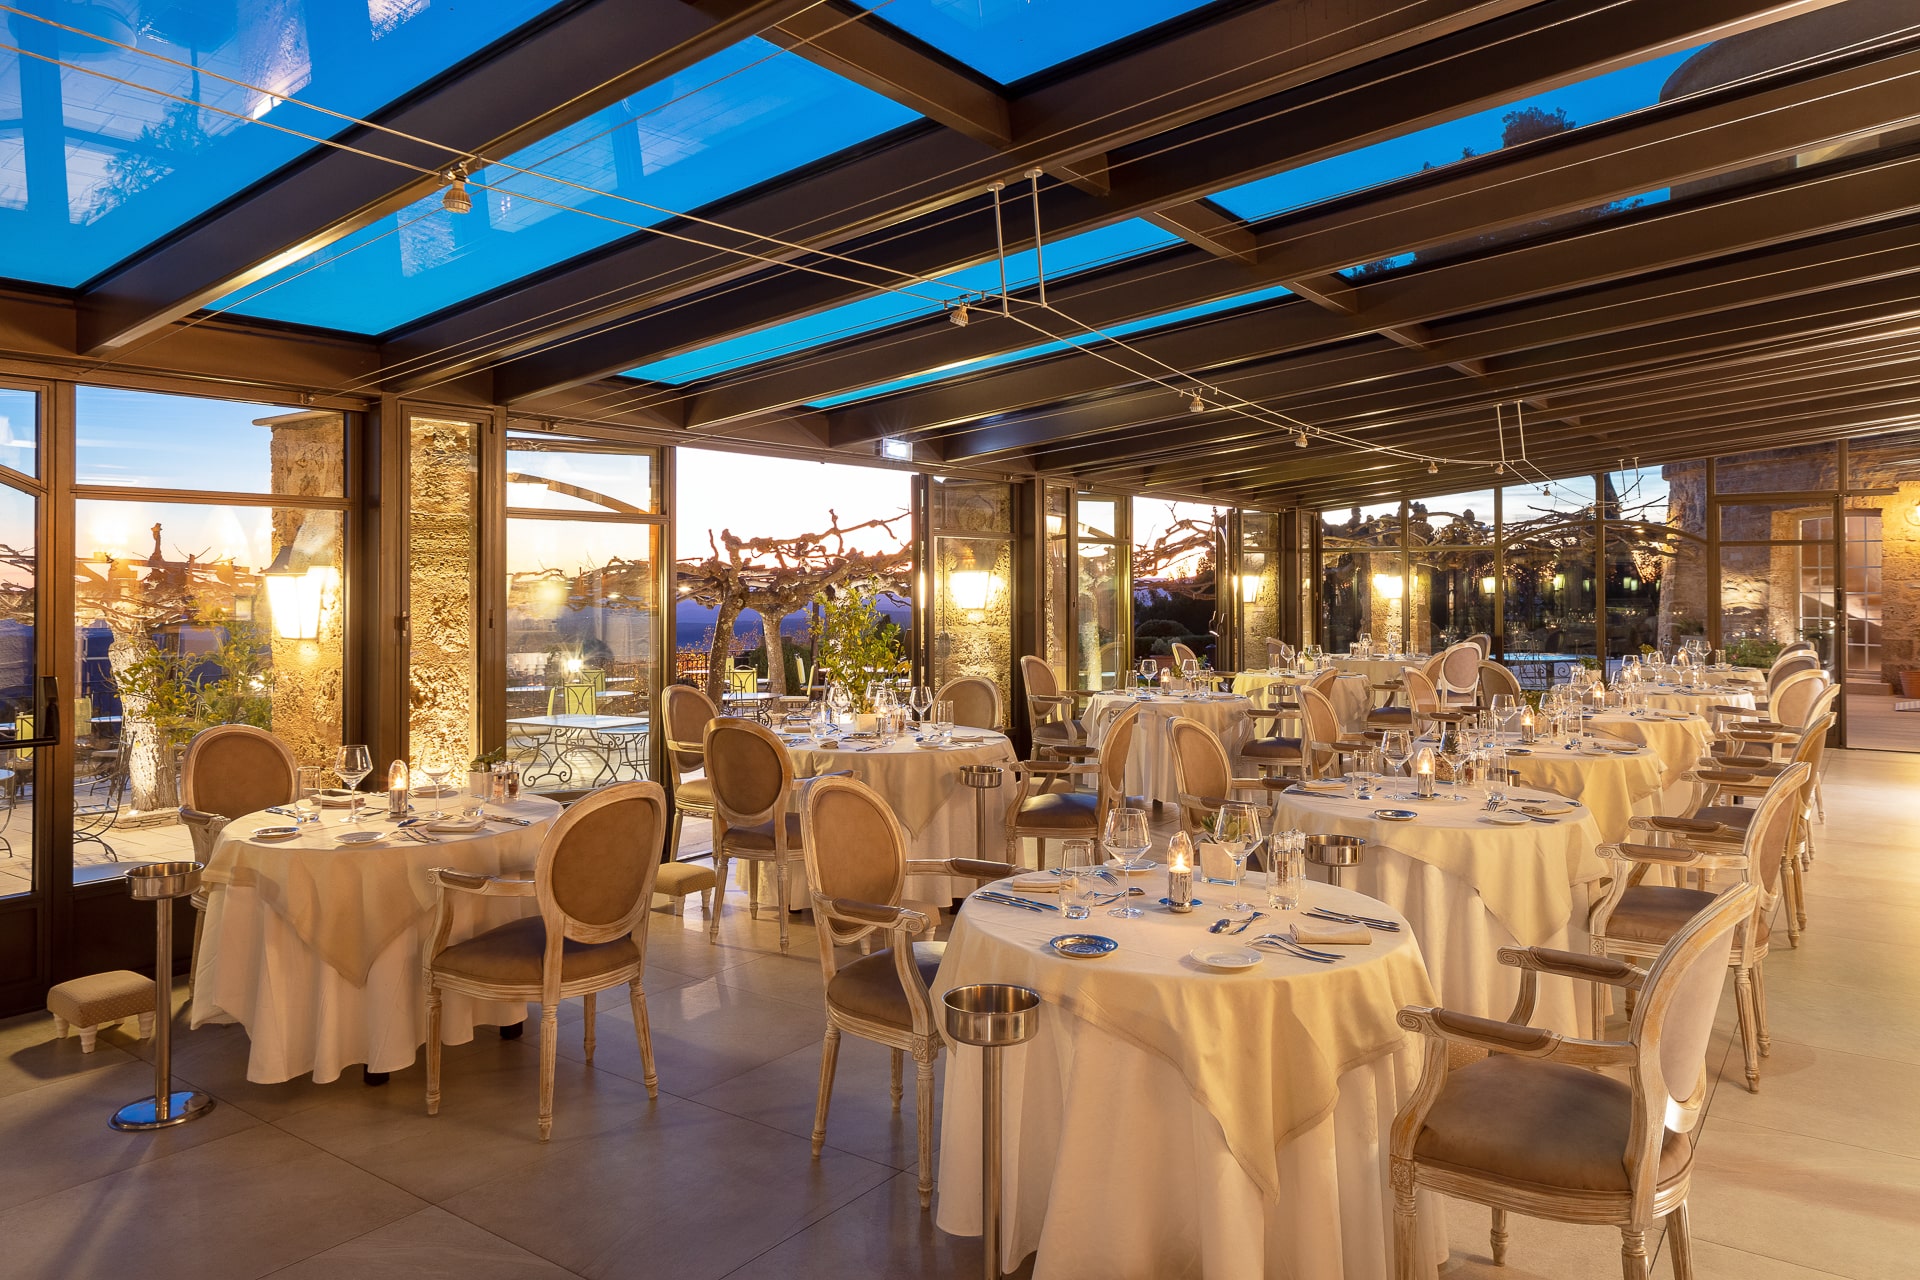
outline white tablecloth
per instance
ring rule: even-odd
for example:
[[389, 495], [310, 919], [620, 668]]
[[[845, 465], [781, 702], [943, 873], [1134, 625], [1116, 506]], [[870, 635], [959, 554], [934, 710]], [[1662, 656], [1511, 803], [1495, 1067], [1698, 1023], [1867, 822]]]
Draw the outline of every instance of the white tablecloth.
[[[1364, 674], [1346, 672], [1333, 682], [1331, 701], [1342, 731], [1350, 735], [1360, 734], [1367, 726], [1367, 716], [1374, 704], [1371, 686]], [[1235, 676], [1231, 691], [1257, 701], [1257, 695], [1275, 683], [1295, 688], [1312, 678], [1297, 674], [1272, 674], [1264, 672], [1243, 672]], [[1285, 731], [1291, 734], [1297, 733], [1297, 727]]]
[[1086, 715], [1098, 747], [1114, 717], [1132, 704], [1141, 708], [1127, 765], [1127, 792], [1161, 804], [1176, 804], [1178, 795], [1167, 728], [1172, 719], [1187, 718], [1205, 724], [1221, 738], [1237, 777], [1239, 773], [1239, 749], [1251, 737], [1250, 700], [1240, 695], [1212, 695], [1202, 699], [1157, 696], [1143, 701], [1130, 694], [1101, 694], [1092, 699]]
[[[1583, 806], [1550, 823], [1497, 826], [1483, 821], [1479, 795], [1460, 801], [1408, 801], [1397, 798], [1359, 800], [1289, 791], [1276, 796], [1277, 824], [1317, 834], [1361, 835], [1370, 841], [1359, 866], [1342, 870], [1342, 883], [1391, 904], [1411, 921], [1435, 986], [1446, 1007], [1482, 1016], [1506, 1017], [1519, 988], [1518, 971], [1497, 964], [1497, 948], [1532, 944], [1585, 952], [1590, 888], [1608, 869], [1594, 851], [1602, 839], [1591, 812]], [[1591, 1030], [1586, 996], [1568, 979], [1545, 979], [1534, 1024], [1583, 1036]], [[1415, 808], [1422, 816], [1413, 822], [1384, 821], [1370, 815], [1381, 808]], [[1405, 789], [1405, 779], [1385, 787], [1387, 795]]]
[[[378, 845], [339, 846], [337, 811], [326, 810], [326, 823], [285, 842], [250, 840], [259, 827], [286, 823], [286, 818], [262, 813], [235, 820], [221, 834], [204, 876], [209, 892], [191, 1009], [191, 1025], [239, 1021], [250, 1040], [248, 1080], [275, 1084], [310, 1072], [316, 1082], [328, 1082], [357, 1062], [378, 1073], [409, 1067], [425, 1037], [423, 956], [435, 898], [427, 872], [441, 866], [485, 874], [531, 871], [541, 842], [561, 806], [524, 793], [514, 805], [487, 808], [533, 821], [530, 827], [489, 826], [481, 833], [440, 835], [432, 846], [393, 836]], [[448, 992], [443, 1004], [443, 1043], [465, 1043], [476, 1025], [507, 1025], [524, 1020], [525, 1005], [472, 1001]], [[462, 906], [450, 940], [457, 941], [537, 910], [531, 899], [486, 898]], [[382, 819], [358, 823], [358, 829], [392, 831]]]
[[1662, 770], [1662, 792], [1657, 808], [1661, 814], [1675, 817], [1690, 809], [1695, 787], [1683, 778], [1707, 752], [1711, 735], [1709, 724], [1703, 717], [1666, 711], [1649, 713], [1603, 712], [1586, 722], [1590, 731], [1600, 735], [1640, 743], [1649, 747], [1658, 755]]
[[[1417, 1078], [1420, 1054], [1392, 1022], [1399, 1007], [1433, 1000], [1412, 935], [1377, 934], [1369, 946], [1339, 948], [1345, 959], [1326, 967], [1271, 952], [1246, 973], [1214, 973], [1189, 958], [1227, 898], [1201, 888], [1206, 905], [1182, 917], [1154, 908], [1138, 920], [1095, 916], [1079, 923], [974, 901], [960, 914], [934, 986], [936, 996], [965, 983], [1009, 981], [1032, 987], [1045, 999], [1035, 1040], [1006, 1052], [1002, 1264], [1007, 1271], [1036, 1249], [1035, 1280], [1094, 1276], [1119, 1278], [1288, 1276], [1383, 1280], [1393, 1271], [1386, 1140], [1391, 1118]], [[937, 1226], [956, 1235], [980, 1232], [980, 1051], [952, 1046], [944, 1089]], [[1101, 933], [1120, 941], [1121, 950], [1091, 962], [1063, 959], [1045, 948], [1046, 939], [1069, 930]], [[1425, 1271], [1444, 1255], [1444, 1225], [1438, 1202], [1421, 1205]], [[1315, 883], [1305, 900], [1380, 915], [1388, 908], [1355, 894]], [[1281, 913], [1254, 929], [1286, 928], [1291, 913]]]
[[1628, 824], [1631, 817], [1659, 813], [1664, 786], [1662, 761], [1653, 750], [1635, 743], [1631, 755], [1602, 746], [1574, 750], [1542, 740], [1523, 748], [1513, 735], [1504, 735], [1509, 766], [1526, 785], [1580, 800], [1589, 808], [1603, 841], [1622, 842], [1632, 837]]
[[1753, 708], [1757, 706], [1754, 693], [1748, 691], [1729, 688], [1684, 689], [1677, 686], [1652, 686], [1647, 698], [1649, 708], [1672, 711], [1681, 711], [1704, 716], [1713, 706], [1730, 706]]
[[1431, 655], [1415, 654], [1390, 658], [1376, 656], [1369, 658], [1356, 658], [1349, 655], [1337, 655], [1331, 660], [1342, 672], [1362, 674], [1371, 684], [1381, 684], [1400, 681], [1404, 668], [1409, 666], [1422, 667]]
[[[787, 743], [797, 777], [850, 770], [857, 779], [878, 791], [908, 831], [910, 858], [940, 859], [980, 857], [974, 790], [959, 780], [962, 766], [978, 764], [1009, 766], [1018, 759], [1005, 735], [984, 730], [961, 730], [980, 735], [981, 740], [937, 750], [921, 749], [910, 734], [882, 747], [870, 739], [842, 739], [842, 748], [823, 748], [810, 739]], [[948, 877], [910, 877], [903, 893], [911, 900], [942, 903], [972, 891], [974, 883]], [[1005, 808], [1014, 780], [1005, 774], [1000, 787], [986, 790], [987, 858], [1002, 857]], [[788, 906], [798, 910], [810, 902], [804, 874], [796, 864], [789, 879]], [[777, 899], [773, 875], [763, 872], [760, 902], [771, 904]], [[736, 882], [745, 887], [749, 864], [737, 863]]]

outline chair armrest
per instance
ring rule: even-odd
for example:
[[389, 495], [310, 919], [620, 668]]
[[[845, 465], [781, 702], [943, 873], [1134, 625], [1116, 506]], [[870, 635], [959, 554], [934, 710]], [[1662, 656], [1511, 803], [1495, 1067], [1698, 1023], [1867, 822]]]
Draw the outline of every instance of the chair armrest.
[[665, 744], [666, 750], [679, 754], [689, 754], [704, 757], [704, 742], [685, 742], [668, 739]]
[[1633, 819], [1631, 824], [1634, 828], [1686, 835], [1698, 835], [1713, 836], [1731, 833], [1730, 829], [1717, 821], [1687, 818], [1654, 816]]
[[1021, 868], [1006, 863], [968, 858], [951, 858], [947, 859], [909, 859], [906, 864], [906, 875], [949, 875], [989, 882], [1010, 877], [1021, 873]]
[[1716, 768], [1696, 769], [1689, 772], [1688, 779], [1694, 781], [1721, 784], [1740, 784], [1754, 781], [1758, 775], [1750, 771], [1738, 769]]
[[1076, 766], [1068, 762], [1058, 761], [1027, 760], [1017, 762], [1012, 766], [1016, 772], [1061, 775], [1066, 775], [1076, 771]]
[[1602, 856], [1613, 860], [1672, 866], [1690, 866], [1702, 856], [1699, 851], [1682, 846], [1660, 846], [1624, 842], [1599, 845], [1596, 851]]
[[1099, 748], [1087, 745], [1063, 743], [1059, 744], [1048, 743], [1045, 748], [1055, 754], [1076, 759], [1088, 760], [1097, 759], [1100, 753]]
[[1638, 1049], [1629, 1042], [1585, 1040], [1542, 1029], [1435, 1008], [1410, 1006], [1401, 1008], [1396, 1020], [1403, 1029], [1418, 1032], [1433, 1040], [1517, 1056], [1555, 1060], [1583, 1066], [1627, 1065], [1634, 1062]]
[[536, 893], [536, 881], [529, 879], [492, 876], [446, 868], [433, 868], [430, 874], [436, 887], [470, 893], [482, 896], [533, 897]]
[[1049, 708], [1059, 707], [1064, 708], [1071, 708], [1076, 699], [1063, 695], [1029, 694], [1028, 699], [1031, 704]]
[[1501, 964], [1528, 972], [1543, 973], [1596, 982], [1637, 991], [1647, 977], [1645, 971], [1625, 960], [1542, 947], [1499, 948], [1497, 955]]
[[899, 929], [911, 934], [923, 933], [931, 924], [925, 913], [905, 907], [872, 903], [850, 898], [831, 898], [817, 894], [812, 898], [815, 912], [850, 925], [871, 925], [889, 929]]

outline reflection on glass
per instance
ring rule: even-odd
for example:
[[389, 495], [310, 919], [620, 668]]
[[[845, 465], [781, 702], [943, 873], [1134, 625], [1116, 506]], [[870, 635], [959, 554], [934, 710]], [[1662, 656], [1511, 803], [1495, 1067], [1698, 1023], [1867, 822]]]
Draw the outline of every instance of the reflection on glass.
[[114, 487], [285, 494], [306, 497], [340, 497], [344, 491], [344, 431], [342, 414], [324, 410], [290, 410], [285, 407], [82, 385], [76, 389], [76, 476], [79, 483]]
[[1414, 649], [1436, 651], [1478, 633], [1492, 635], [1495, 567], [1492, 493], [1487, 491], [1423, 499], [1409, 505], [1409, 529], [1412, 551], [1413, 580], [1408, 586], [1413, 599], [1410, 616]]
[[1044, 650], [1042, 655], [1064, 684], [1068, 684], [1070, 604], [1068, 514], [1071, 503], [1071, 491], [1064, 486], [1050, 485], [1045, 489], [1044, 510], [1045, 579], [1042, 604], [1044, 613], [1042, 629]]
[[344, 513], [331, 510], [83, 500], [75, 504], [75, 669], [71, 711], [75, 745], [74, 850], [76, 879], [99, 878], [113, 862], [176, 857], [190, 846], [182, 827], [128, 830], [125, 815], [176, 808], [179, 757], [196, 732], [216, 724], [247, 723], [272, 730], [303, 764], [324, 765], [339, 745], [344, 622], [338, 590], [313, 596], [314, 617], [294, 620], [275, 610], [273, 572], [341, 580]]
[[[517, 518], [507, 521], [507, 748], [528, 786], [536, 790], [576, 788], [648, 777], [648, 712], [655, 661], [656, 575], [660, 528], [656, 525]], [[599, 716], [590, 727], [553, 717]]]
[[442, 757], [470, 760], [475, 750], [477, 674], [475, 579], [478, 555], [478, 425], [468, 421], [415, 416], [408, 421], [409, 488], [407, 564], [409, 611], [408, 630], [409, 744], [413, 760]]
[[883, 4], [876, 1], [867, 7], [878, 11], [880, 17], [1001, 83], [1011, 82], [1156, 25], [1208, 2], [1204, 0], [1054, 0], [1038, 5], [1016, 0], [984, 0], [960, 5], [944, 0], [894, 0]]
[[1521, 658], [1545, 659], [1597, 654], [1599, 622], [1596, 618], [1595, 546], [1596, 490], [1591, 476], [1579, 476], [1537, 485], [1511, 486], [1503, 491], [1502, 535], [1505, 541], [1505, 644], [1508, 652]]
[[1322, 513], [1321, 608], [1318, 642], [1329, 652], [1346, 652], [1362, 631], [1370, 634], [1377, 649], [1402, 646], [1407, 629], [1407, 598], [1399, 503]]
[[960, 676], [979, 676], [992, 680], [999, 689], [1003, 711], [1011, 706], [1013, 597], [1012, 490], [1006, 483], [935, 477], [929, 487], [929, 518], [934, 536], [933, 553], [931, 670], [935, 687]]
[[[1118, 681], [1123, 658], [1119, 624], [1121, 605], [1120, 591], [1125, 580], [1125, 567], [1115, 544], [1082, 542], [1078, 545], [1078, 603], [1076, 648], [1078, 657], [1077, 687], [1095, 689], [1114, 687]], [[1081, 502], [1083, 515], [1088, 504]]]
[[[0, 739], [33, 736], [31, 720], [37, 665], [35, 643], [37, 620], [37, 503], [33, 497], [0, 484]], [[9, 748], [0, 740], [0, 893], [0, 897], [27, 892], [33, 887], [35, 849], [32, 837], [32, 804], [35, 750]]]
[[1235, 587], [1238, 616], [1238, 665], [1246, 669], [1264, 666], [1267, 639], [1280, 637], [1280, 593], [1279, 516], [1245, 510], [1241, 516], [1241, 535]]
[[509, 439], [506, 464], [507, 506], [518, 509], [637, 514], [650, 513], [656, 509], [652, 453], [588, 441], [517, 435]]
[[0, 386], [0, 465], [29, 476], [37, 475], [37, 420], [38, 396], [32, 392]]
[[1133, 499], [1133, 651], [1136, 658], [1172, 658], [1174, 643], [1186, 644], [1203, 661], [1223, 666], [1215, 649], [1218, 624], [1216, 572], [1219, 543], [1224, 533], [1225, 510], [1203, 505], [1139, 498]]
[[472, 211], [457, 215], [444, 209], [440, 190], [230, 295], [218, 304], [251, 315], [358, 332], [384, 331], [711, 202], [912, 121], [914, 112], [758, 38], [747, 38], [509, 156], [507, 165], [482, 168], [473, 175]]

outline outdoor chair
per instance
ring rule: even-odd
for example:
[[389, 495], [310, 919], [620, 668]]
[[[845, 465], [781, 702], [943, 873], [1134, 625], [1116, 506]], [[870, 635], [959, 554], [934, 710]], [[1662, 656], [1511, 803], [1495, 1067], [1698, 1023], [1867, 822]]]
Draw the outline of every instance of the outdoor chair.
[[82, 800], [76, 795], [73, 811], [73, 842], [77, 845], [86, 841], [99, 845], [109, 861], [119, 862], [119, 854], [104, 837], [116, 824], [129, 781], [128, 749], [124, 740], [108, 773], [104, 793], [89, 785], [87, 799]]

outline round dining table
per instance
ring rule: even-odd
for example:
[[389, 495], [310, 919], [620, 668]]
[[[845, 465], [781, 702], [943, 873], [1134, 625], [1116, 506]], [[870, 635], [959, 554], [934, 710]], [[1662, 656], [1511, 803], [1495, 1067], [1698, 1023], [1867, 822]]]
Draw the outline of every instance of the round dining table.
[[[1330, 699], [1342, 732], [1349, 735], [1357, 735], [1367, 728], [1367, 717], [1374, 704], [1371, 685], [1365, 675], [1357, 672], [1344, 672], [1332, 683]], [[1248, 671], [1236, 674], [1231, 691], [1258, 702], [1263, 691], [1277, 684], [1293, 690], [1313, 679], [1312, 673]], [[1297, 727], [1284, 732], [1297, 735]]]
[[[354, 1063], [376, 1073], [406, 1069], [425, 1040], [424, 954], [436, 901], [430, 870], [442, 867], [480, 874], [531, 873], [544, 835], [562, 807], [525, 792], [515, 803], [484, 806], [491, 820], [475, 832], [431, 832], [424, 841], [405, 837], [384, 813], [346, 824], [343, 810], [321, 809], [321, 822], [301, 824], [291, 839], [262, 838], [260, 829], [291, 824], [288, 817], [262, 812], [235, 819], [221, 831], [204, 873], [208, 896], [193, 984], [190, 1026], [239, 1022], [249, 1034], [248, 1080], [272, 1084], [310, 1073], [316, 1083], [329, 1082]], [[465, 1044], [476, 1025], [514, 1025], [527, 1016], [522, 1003], [481, 1002], [448, 991], [443, 1000], [442, 1043]], [[450, 939], [454, 943], [538, 910], [533, 898], [477, 897], [457, 911]], [[359, 831], [378, 832], [376, 844], [342, 844], [339, 835]], [[443, 801], [451, 810], [469, 802], [464, 796]]]
[[1347, 655], [1332, 655], [1331, 662], [1344, 673], [1358, 674], [1365, 677], [1371, 685], [1396, 684], [1401, 680], [1404, 669], [1409, 666], [1422, 667], [1429, 660], [1430, 654], [1409, 654], [1388, 656], [1378, 654], [1362, 657]]
[[[1364, 837], [1368, 842], [1360, 864], [1341, 871], [1342, 883], [1390, 904], [1410, 921], [1442, 1003], [1452, 1009], [1485, 1017], [1506, 1018], [1518, 993], [1519, 971], [1497, 963], [1498, 948], [1536, 945], [1585, 952], [1590, 894], [1609, 869], [1595, 851], [1604, 838], [1591, 810], [1578, 802], [1524, 787], [1512, 790], [1510, 803], [1544, 809], [1571, 806], [1566, 813], [1531, 816], [1499, 826], [1487, 815], [1481, 792], [1441, 785], [1434, 800], [1414, 800], [1408, 779], [1390, 779], [1374, 786], [1370, 799], [1348, 798], [1345, 788], [1322, 793], [1298, 784], [1274, 795], [1273, 826], [1320, 834]], [[1581, 1036], [1591, 1031], [1587, 1000], [1569, 979], [1542, 980], [1534, 1024]], [[1404, 822], [1375, 815], [1398, 810], [1416, 815]]]
[[[911, 732], [883, 745], [875, 735], [852, 734], [821, 740], [810, 733], [782, 735], [797, 778], [846, 771], [882, 795], [907, 832], [909, 858], [926, 859], [981, 857], [982, 845], [974, 789], [962, 783], [961, 768], [970, 765], [992, 765], [1004, 769], [1000, 787], [984, 789], [985, 853], [995, 861], [1003, 855], [1005, 805], [1014, 783], [1009, 766], [1018, 760], [1007, 735], [993, 730], [956, 728], [952, 744], [935, 748], [923, 746]], [[974, 882], [916, 875], [907, 881], [906, 896], [920, 901], [944, 902], [971, 891]], [[796, 910], [811, 903], [804, 874], [789, 874], [787, 906]], [[773, 875], [762, 875], [761, 903], [772, 904], [777, 896]], [[737, 863], [739, 884], [746, 885], [747, 863]], [[803, 788], [795, 787], [794, 802], [800, 804]]]
[[1610, 843], [1631, 840], [1630, 818], [1665, 813], [1661, 806], [1665, 787], [1663, 763], [1657, 753], [1640, 743], [1606, 738], [1596, 728], [1592, 739], [1576, 745], [1540, 740], [1522, 746], [1515, 734], [1503, 734], [1501, 745], [1511, 770], [1524, 785], [1581, 801], [1590, 811], [1602, 839]]
[[1130, 706], [1139, 706], [1140, 714], [1127, 766], [1126, 793], [1161, 805], [1177, 804], [1179, 791], [1174, 774], [1168, 727], [1174, 719], [1187, 718], [1206, 725], [1221, 739], [1231, 761], [1237, 764], [1239, 749], [1252, 737], [1251, 700], [1237, 693], [1173, 694], [1141, 698], [1131, 693], [1101, 693], [1092, 698], [1085, 716], [1092, 745], [1099, 746], [1113, 720]]
[[[1192, 958], [1195, 947], [1242, 944], [1264, 932], [1287, 932], [1301, 911], [1273, 912], [1236, 938], [1210, 932], [1232, 895], [1198, 884], [1202, 906], [1179, 916], [1153, 905], [1139, 919], [1113, 919], [1101, 908], [1081, 922], [970, 898], [957, 918], [932, 988], [936, 1003], [952, 987], [989, 981], [1023, 984], [1043, 997], [1036, 1037], [1005, 1052], [1001, 1270], [1035, 1253], [1034, 1280], [1092, 1276], [1238, 1278], [1284, 1276], [1385, 1280], [1393, 1271], [1387, 1140], [1392, 1118], [1417, 1081], [1421, 1050], [1394, 1022], [1400, 1007], [1435, 1003], [1414, 932], [1369, 932], [1366, 945], [1325, 947], [1341, 959], [1324, 965], [1262, 948], [1250, 969], [1217, 972]], [[981, 1234], [980, 1053], [951, 1046], [943, 1089], [936, 1225], [952, 1234]], [[1329, 907], [1400, 922], [1390, 907], [1347, 890], [1309, 882], [1300, 908]], [[1444, 1222], [1437, 1198], [1420, 1211], [1422, 1275], [1446, 1256]], [[1118, 948], [1095, 959], [1067, 959], [1048, 946], [1055, 936], [1083, 931], [1111, 938]], [[1163, 874], [1147, 878], [1149, 904], [1167, 889]]]
[[1647, 686], [1647, 706], [1653, 709], [1684, 712], [1695, 715], [1709, 716], [1712, 708], [1720, 706], [1731, 706], [1752, 709], [1759, 705], [1753, 692], [1747, 688], [1724, 687], [1685, 687], [1677, 685], [1659, 684]]

